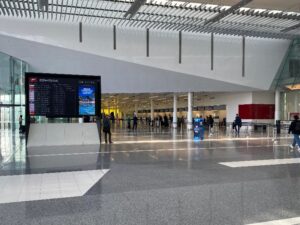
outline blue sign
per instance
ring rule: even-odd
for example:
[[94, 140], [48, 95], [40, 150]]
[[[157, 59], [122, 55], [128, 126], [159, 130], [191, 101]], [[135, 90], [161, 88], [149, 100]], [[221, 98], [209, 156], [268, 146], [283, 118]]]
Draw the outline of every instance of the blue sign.
[[95, 115], [95, 87], [90, 85], [80, 85], [78, 90], [79, 98], [79, 115]]

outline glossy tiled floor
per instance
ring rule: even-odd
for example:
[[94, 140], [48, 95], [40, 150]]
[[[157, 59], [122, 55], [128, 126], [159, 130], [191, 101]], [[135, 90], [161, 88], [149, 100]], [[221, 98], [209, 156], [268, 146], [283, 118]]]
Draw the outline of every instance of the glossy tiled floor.
[[[114, 144], [97, 146], [32, 148], [26, 150], [23, 138], [8, 131], [1, 131], [1, 146], [0, 193], [6, 193], [6, 199], [14, 193], [23, 193], [25, 201], [19, 195], [18, 202], [0, 199], [0, 225], [25, 224], [58, 225], [79, 224], [92, 225], [96, 224], [145, 225], [176, 224], [180, 225], [199, 224], [204, 225], [259, 224], [287, 224], [300, 224], [300, 164], [298, 151], [291, 152], [288, 146], [291, 140], [284, 135], [274, 143], [267, 133], [242, 134], [239, 138], [221, 131], [201, 142], [193, 142], [191, 133], [178, 131], [142, 129], [136, 133], [116, 129], [113, 134]], [[48, 182], [51, 194], [39, 194], [39, 198], [30, 198], [31, 189], [41, 188], [40, 183], [35, 186], [33, 180], [44, 180], [38, 177], [44, 177]], [[85, 187], [74, 194], [64, 195], [73, 185], [71, 180], [76, 180], [76, 185]], [[5, 192], [1, 187], [10, 183], [23, 187]], [[24, 189], [24, 184], [29, 184], [28, 189]], [[48, 196], [52, 194], [52, 199], [44, 199]], [[24, 180], [18, 184], [20, 177]], [[104, 176], [99, 176], [98, 170]], [[37, 178], [27, 179], [28, 176]], [[55, 183], [59, 178], [61, 182]]]

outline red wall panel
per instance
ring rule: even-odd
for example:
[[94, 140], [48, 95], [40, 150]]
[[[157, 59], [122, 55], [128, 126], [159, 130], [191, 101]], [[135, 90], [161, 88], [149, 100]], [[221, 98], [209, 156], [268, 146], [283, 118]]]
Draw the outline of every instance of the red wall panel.
[[273, 104], [247, 104], [243, 105], [239, 105], [239, 114], [242, 119], [274, 119], [275, 107], [275, 105]]

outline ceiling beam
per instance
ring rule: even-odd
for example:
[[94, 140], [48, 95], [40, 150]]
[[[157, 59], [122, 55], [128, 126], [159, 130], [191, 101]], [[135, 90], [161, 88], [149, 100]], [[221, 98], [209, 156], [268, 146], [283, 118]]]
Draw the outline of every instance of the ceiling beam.
[[146, 3], [146, 0], [135, 0], [130, 7], [126, 13], [125, 12], [124, 18], [127, 18], [128, 16], [129, 19], [133, 17], [138, 11], [141, 7], [143, 5]]
[[40, 11], [47, 12], [48, 10], [48, 6], [49, 4], [48, 0], [38, 0], [38, 6]]
[[286, 28], [280, 31], [285, 33], [299, 28], [300, 28], [300, 23], [295, 25], [294, 25]]
[[213, 17], [204, 22], [204, 26], [205, 25], [211, 24], [217, 22], [228, 15], [233, 13], [240, 8], [248, 4], [252, 1], [254, 0], [241, 0], [241, 1], [224, 11]]

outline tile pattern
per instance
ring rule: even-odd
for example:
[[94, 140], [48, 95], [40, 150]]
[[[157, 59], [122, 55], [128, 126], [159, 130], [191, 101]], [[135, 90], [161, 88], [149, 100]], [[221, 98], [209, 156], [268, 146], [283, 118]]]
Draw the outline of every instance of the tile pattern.
[[300, 217], [293, 217], [295, 218], [290, 218], [286, 219], [278, 220], [271, 221], [258, 223], [246, 224], [249, 225], [299, 225], [300, 223]]
[[7, 203], [29, 201], [43, 200], [48, 199], [54, 199], [72, 197], [82, 196], [97, 182], [109, 171], [107, 170], [90, 170], [86, 171], [60, 172], [56, 173], [34, 174], [19, 175], [9, 176], [0, 176], [0, 204]]
[[225, 162], [220, 162], [219, 164], [233, 168], [243, 167], [247, 167], [266, 166], [278, 165], [295, 164], [299, 164], [300, 162], [300, 158], [289, 158], [285, 159], [277, 159], [259, 160], [243, 161]]
[[[90, 225], [186, 225], [202, 224], [207, 225], [242, 225], [293, 218], [300, 216], [300, 163], [292, 164], [230, 168], [218, 163], [225, 162], [285, 159], [300, 159], [300, 152], [290, 152], [288, 145], [291, 141], [288, 136], [279, 138], [276, 144], [265, 134], [261, 138], [260, 133], [253, 134], [253, 138], [246, 138], [244, 133], [241, 138], [230, 137], [226, 134], [220, 135], [216, 134], [203, 142], [192, 142], [192, 133], [176, 132], [172, 130], [147, 131], [139, 128], [139, 132], [128, 132], [124, 130], [114, 130], [113, 141], [118, 144], [84, 147], [52, 148], [12, 149], [12, 156], [0, 170], [0, 179], [8, 174], [35, 174], [59, 172], [110, 169], [108, 174], [93, 185], [83, 196], [68, 198], [51, 199], [0, 204], [0, 224], [19, 225], [67, 225], [71, 224]], [[49, 184], [50, 191], [58, 186]], [[66, 181], [64, 189], [69, 189]], [[49, 176], [49, 180], [57, 180]], [[85, 182], [83, 177], [79, 182]]]

